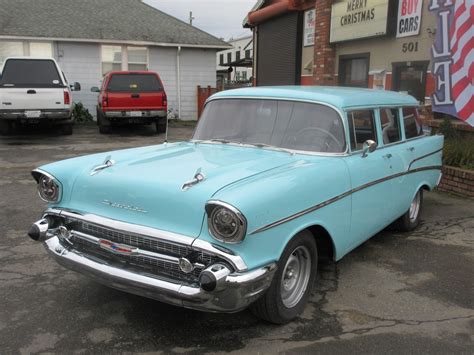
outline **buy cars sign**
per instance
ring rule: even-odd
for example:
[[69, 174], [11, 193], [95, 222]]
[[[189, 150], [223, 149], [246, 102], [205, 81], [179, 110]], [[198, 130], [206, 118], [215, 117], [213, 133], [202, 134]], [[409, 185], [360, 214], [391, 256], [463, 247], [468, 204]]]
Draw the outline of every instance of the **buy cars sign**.
[[396, 36], [397, 38], [413, 36], [419, 34], [421, 22], [422, 0], [400, 0], [398, 8], [397, 34]]

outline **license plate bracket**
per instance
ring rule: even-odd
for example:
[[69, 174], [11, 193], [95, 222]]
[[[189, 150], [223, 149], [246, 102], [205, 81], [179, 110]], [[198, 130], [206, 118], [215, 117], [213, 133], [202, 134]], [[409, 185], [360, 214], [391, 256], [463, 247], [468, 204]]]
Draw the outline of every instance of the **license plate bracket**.
[[41, 115], [41, 111], [37, 110], [29, 110], [31, 111], [26, 111], [24, 112], [26, 117], [30, 119], [39, 118]]
[[140, 117], [142, 116], [142, 112], [140, 111], [131, 111], [130, 113], [130, 117]]

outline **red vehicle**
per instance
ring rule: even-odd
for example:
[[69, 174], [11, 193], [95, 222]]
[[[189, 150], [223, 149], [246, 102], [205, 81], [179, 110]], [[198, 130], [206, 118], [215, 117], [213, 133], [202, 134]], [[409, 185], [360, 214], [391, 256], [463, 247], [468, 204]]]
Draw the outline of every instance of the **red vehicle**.
[[100, 133], [109, 133], [112, 126], [127, 123], [152, 124], [156, 126], [157, 133], [164, 133], [166, 130], [167, 118], [167, 97], [163, 85], [159, 76], [156, 72], [144, 71], [114, 71], [106, 74], [103, 81], [101, 88], [96, 87], [92, 87], [90, 91], [97, 92], [101, 92], [98, 98], [97, 113], [97, 121]]

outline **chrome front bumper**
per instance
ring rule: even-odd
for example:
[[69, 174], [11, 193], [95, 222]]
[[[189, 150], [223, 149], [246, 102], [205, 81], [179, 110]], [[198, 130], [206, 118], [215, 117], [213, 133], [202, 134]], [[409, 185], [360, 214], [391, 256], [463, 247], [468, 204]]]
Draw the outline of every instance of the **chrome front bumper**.
[[[104, 114], [107, 118], [141, 118], [158, 117], [162, 117], [160, 118], [166, 117], [166, 113], [167, 114], [165, 110], [144, 110], [140, 111], [105, 111]], [[134, 114], [138, 114], [135, 117]]]
[[[250, 271], [240, 257], [224, 249], [217, 248], [212, 244], [202, 240], [151, 228], [110, 219], [94, 215], [62, 210], [48, 209], [41, 220], [34, 223], [28, 234], [34, 240], [43, 241], [46, 249], [58, 263], [69, 269], [86, 275], [107, 286], [167, 303], [193, 309], [214, 312], [236, 312], [242, 310], [262, 295], [270, 285], [277, 267], [275, 262]], [[157, 261], [165, 271], [175, 269], [180, 260], [179, 253], [189, 254], [190, 250], [193, 255], [197, 253], [204, 253], [195, 264], [200, 274], [198, 281], [195, 277], [187, 278], [184, 273], [174, 277], [175, 273], [158, 272], [138, 267], [132, 258], [144, 258]], [[117, 254], [119, 250], [100, 249], [104, 241], [111, 242], [103, 238], [125, 238], [128, 232], [131, 239], [120, 239], [121, 244], [113, 242], [114, 246], [128, 249], [132, 246], [133, 252], [121, 257]], [[79, 240], [94, 248], [99, 248], [104, 254], [95, 254], [93, 250], [80, 248]], [[141, 235], [147, 239], [146, 243], [136, 244]], [[61, 231], [61, 227], [67, 231], [67, 238]], [[85, 222], [89, 229], [82, 229]], [[164, 245], [173, 247], [168, 249]], [[152, 244], [156, 241], [161, 244]]]

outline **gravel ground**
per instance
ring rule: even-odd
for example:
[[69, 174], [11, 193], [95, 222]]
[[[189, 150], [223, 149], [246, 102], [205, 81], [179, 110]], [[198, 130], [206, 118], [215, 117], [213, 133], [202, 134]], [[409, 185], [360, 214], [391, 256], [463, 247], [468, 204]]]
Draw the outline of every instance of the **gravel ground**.
[[[123, 128], [107, 136], [99, 135], [95, 126], [77, 126], [73, 136], [63, 136], [32, 130], [9, 137], [0, 137], [0, 300], [0, 354], [51, 352], [63, 353], [148, 352], [179, 353], [183, 352], [300, 353], [363, 353], [367, 354], [434, 353], [474, 353], [474, 201], [436, 192], [426, 194], [421, 226], [414, 232], [406, 234], [385, 231], [372, 238], [337, 263], [321, 264], [316, 288], [302, 316], [288, 326], [276, 326], [263, 323], [247, 311], [232, 315], [204, 313], [178, 308], [104, 287], [78, 274], [65, 270], [48, 257], [43, 247], [25, 236], [30, 224], [39, 218], [44, 205], [37, 196], [34, 182], [30, 175], [31, 169], [49, 162], [96, 152], [153, 144], [163, 141], [163, 135], [155, 136], [149, 127]], [[170, 141], [190, 138], [192, 127], [170, 128]]]

